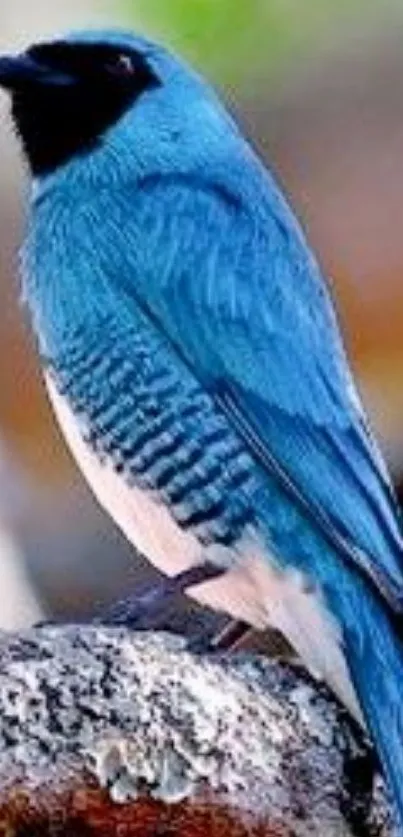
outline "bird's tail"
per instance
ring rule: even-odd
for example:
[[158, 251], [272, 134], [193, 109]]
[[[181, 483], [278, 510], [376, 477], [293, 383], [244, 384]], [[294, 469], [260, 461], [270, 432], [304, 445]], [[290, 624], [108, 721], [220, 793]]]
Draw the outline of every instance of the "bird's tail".
[[375, 747], [381, 761], [395, 808], [399, 834], [403, 836], [403, 643], [401, 634], [384, 604], [361, 580], [350, 588], [348, 598], [341, 596], [337, 609], [344, 611], [342, 622], [345, 627], [345, 641], [348, 664], [360, 705]]
[[[381, 762], [395, 810], [398, 834], [403, 837], [403, 616], [396, 612], [370, 576], [338, 554], [336, 548], [331, 548], [316, 526], [307, 526], [307, 518], [296, 504], [292, 505], [286, 495], [276, 492], [276, 485], [272, 483], [270, 493], [262, 494], [256, 507], [261, 521], [270, 535], [267, 542], [270, 548], [274, 539], [279, 563], [301, 571], [304, 576], [315, 582], [314, 594], [319, 590], [322, 601], [331, 616], [328, 635], [324, 635], [324, 629], [313, 631], [312, 640], [322, 655], [318, 668], [336, 694], [354, 711], [356, 697], [374, 746]], [[390, 544], [382, 537], [376, 551], [392, 549], [391, 564], [401, 566], [403, 562], [399, 543]], [[348, 668], [335, 666], [328, 640], [336, 638]], [[339, 679], [349, 672], [355, 692], [352, 701], [344, 699], [352, 695]], [[322, 661], [325, 656], [328, 672], [323, 671]], [[313, 625], [312, 621], [309, 628], [308, 641]], [[359, 718], [359, 711], [354, 713]]]

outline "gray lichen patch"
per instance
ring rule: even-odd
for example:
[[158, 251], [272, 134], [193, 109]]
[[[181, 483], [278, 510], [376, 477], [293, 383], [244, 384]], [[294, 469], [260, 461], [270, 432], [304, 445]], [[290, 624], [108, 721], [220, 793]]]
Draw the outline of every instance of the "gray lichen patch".
[[118, 802], [130, 801], [146, 793], [169, 804], [211, 793], [256, 821], [280, 823], [298, 837], [390, 836], [382, 787], [378, 782], [374, 799], [372, 795], [372, 755], [339, 706], [295, 665], [245, 655], [223, 656], [196, 656], [187, 651], [184, 641], [165, 634], [131, 634], [124, 630], [98, 627], [45, 628], [15, 637], [0, 638], [0, 785], [3, 797], [10, 785], [23, 777], [25, 786], [35, 789], [51, 784], [68, 784], [85, 771]]

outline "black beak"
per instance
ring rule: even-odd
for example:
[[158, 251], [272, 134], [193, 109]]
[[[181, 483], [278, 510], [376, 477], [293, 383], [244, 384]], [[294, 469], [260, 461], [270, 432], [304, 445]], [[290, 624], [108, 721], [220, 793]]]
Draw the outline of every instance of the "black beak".
[[67, 73], [62, 72], [36, 61], [26, 53], [14, 56], [0, 56], [0, 87], [13, 91], [33, 85], [68, 86], [74, 84], [75, 79]]

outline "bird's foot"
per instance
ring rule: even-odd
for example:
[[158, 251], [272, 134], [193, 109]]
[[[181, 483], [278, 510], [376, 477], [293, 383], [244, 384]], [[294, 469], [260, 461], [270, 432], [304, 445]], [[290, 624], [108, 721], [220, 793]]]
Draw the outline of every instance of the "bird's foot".
[[40, 629], [44, 628], [53, 627], [57, 625], [58, 624], [56, 620], [50, 620], [45, 619], [35, 623], [31, 626], [35, 629]]
[[[118, 602], [111, 607], [108, 612], [97, 619], [98, 623], [113, 625], [122, 625], [137, 630], [149, 630], [156, 629], [160, 616], [178, 594], [185, 593], [188, 588], [219, 577], [226, 571], [211, 564], [205, 563], [191, 568], [173, 577], [164, 578], [160, 583], [148, 587], [141, 592]], [[187, 649], [194, 653], [207, 653], [240, 649], [245, 638], [251, 633], [251, 627], [242, 621], [230, 620], [220, 631], [212, 636], [198, 635], [187, 637]]]
[[[172, 577], [167, 577], [157, 584], [149, 586], [142, 591], [116, 603], [105, 613], [95, 620], [98, 623], [117, 626], [121, 625], [133, 630], [152, 630], [157, 628], [161, 616], [178, 594], [185, 593], [188, 588], [219, 577], [226, 571], [208, 563], [203, 563]], [[238, 650], [251, 631], [250, 626], [240, 621], [230, 620], [220, 631], [212, 636], [196, 634], [187, 637], [187, 649], [194, 653], [210, 653], [220, 651]]]
[[167, 577], [158, 583], [149, 586], [127, 598], [119, 601], [98, 617], [93, 620], [95, 623], [116, 626], [121, 625], [134, 630], [149, 630], [156, 629], [163, 613], [178, 594], [185, 593], [188, 588], [218, 577], [223, 574], [224, 570], [208, 563], [204, 563], [191, 568], [173, 577]]
[[[191, 568], [173, 577], [166, 577], [156, 584], [150, 585], [124, 599], [120, 600], [99, 615], [88, 620], [92, 624], [111, 626], [120, 626], [139, 631], [156, 630], [159, 626], [167, 609], [172, 603], [177, 595], [185, 593], [188, 588], [219, 577], [223, 574], [224, 570], [208, 563], [204, 563]], [[240, 647], [250, 632], [250, 627], [245, 623], [231, 619], [220, 631], [212, 636], [198, 634], [187, 637], [187, 648], [194, 653], [207, 653], [234, 650]], [[45, 620], [34, 625], [39, 629], [57, 625], [57, 621]]]
[[229, 620], [222, 630], [215, 635], [211, 641], [211, 649], [217, 651], [226, 651], [231, 650], [233, 651], [241, 648], [244, 642], [253, 632], [249, 624], [242, 621], [234, 620]]
[[[177, 595], [184, 593], [190, 587], [220, 577], [225, 570], [208, 563], [204, 563], [193, 567], [173, 577], [165, 577], [159, 582], [147, 585], [126, 598], [118, 601], [95, 617], [90, 617], [78, 621], [108, 626], [123, 626], [135, 630], [151, 630], [157, 628], [161, 617]], [[59, 623], [55, 620], [42, 620], [33, 626], [38, 629], [55, 626]]]
[[197, 635], [188, 637], [187, 642], [187, 649], [196, 654], [201, 654], [240, 650], [244, 641], [251, 634], [251, 627], [246, 623], [231, 619], [217, 632], [212, 635]]

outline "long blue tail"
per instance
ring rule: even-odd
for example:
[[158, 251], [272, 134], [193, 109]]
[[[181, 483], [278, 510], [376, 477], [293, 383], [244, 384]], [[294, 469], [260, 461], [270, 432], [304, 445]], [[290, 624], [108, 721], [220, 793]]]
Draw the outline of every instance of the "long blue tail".
[[277, 523], [275, 538], [278, 553], [288, 566], [297, 567], [316, 582], [341, 629], [346, 660], [365, 721], [376, 751], [380, 759], [395, 808], [395, 817], [401, 837], [403, 837], [403, 617], [394, 616], [389, 605], [368, 578], [347, 564], [324, 540], [312, 526], [308, 528], [301, 512], [273, 489], [266, 505], [266, 496], [262, 494], [260, 503], [261, 519], [268, 520], [273, 533], [273, 520]]
[[350, 578], [350, 583], [343, 585], [335, 603], [344, 628], [347, 660], [363, 713], [376, 750], [381, 761], [394, 805], [399, 833], [403, 836], [403, 641], [398, 629], [384, 604], [360, 577]]

